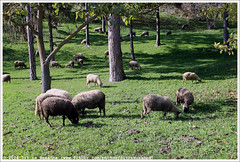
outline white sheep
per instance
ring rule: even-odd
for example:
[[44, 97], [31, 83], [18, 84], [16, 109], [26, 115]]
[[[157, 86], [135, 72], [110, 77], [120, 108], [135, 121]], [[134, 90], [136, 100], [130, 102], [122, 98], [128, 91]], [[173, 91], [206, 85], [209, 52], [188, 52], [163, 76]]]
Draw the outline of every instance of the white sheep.
[[171, 100], [167, 97], [166, 96], [162, 96], [155, 94], [147, 94], [143, 99], [143, 108], [141, 116], [142, 119], [144, 117], [142, 116], [146, 113], [148, 114], [148, 118], [151, 119], [150, 116], [150, 112], [153, 111], [163, 111], [164, 113], [163, 118], [165, 121], [166, 117], [166, 113], [169, 112], [173, 112], [174, 114], [177, 119], [180, 112], [180, 111], [177, 106], [175, 106]]
[[39, 115], [39, 118], [41, 119], [44, 117], [41, 117], [42, 113], [41, 112], [41, 104], [46, 98], [50, 97], [54, 97], [67, 98], [63, 95], [59, 94], [43, 93], [39, 95], [35, 100], [35, 106], [36, 104], [35, 109], [35, 114], [36, 116]]
[[86, 43], [86, 39], [83, 39], [81, 42], [81, 44], [85, 44]]
[[65, 98], [71, 101], [72, 101], [72, 97], [67, 91], [59, 89], [51, 89], [47, 91], [46, 92], [46, 93], [53, 94], [61, 95], [65, 96]]
[[83, 92], [78, 94], [73, 98], [72, 103], [77, 110], [82, 110], [82, 114], [84, 117], [85, 113], [85, 108], [93, 109], [99, 107], [99, 114], [101, 117], [101, 110], [103, 110], [103, 116], [105, 116], [105, 94], [99, 90], [93, 90], [91, 91]]
[[102, 87], [103, 84], [99, 76], [97, 75], [92, 74], [88, 74], [86, 78], [86, 83], [89, 89], [90, 87], [90, 83], [93, 82], [94, 83], [94, 87], [95, 86], [97, 82], [98, 86]]
[[200, 78], [199, 79], [198, 75], [193, 72], [186, 72], [182, 75], [183, 81], [183, 83], [186, 83], [186, 80], [192, 80], [193, 83], [193, 80], [199, 80], [197, 81], [202, 82]]
[[141, 68], [140, 64], [136, 61], [133, 61], [133, 60], [129, 62], [129, 69], [132, 70], [133, 70], [133, 67], [137, 67], [139, 71]]
[[194, 102], [194, 98], [191, 92], [189, 91], [185, 88], [179, 88], [176, 93], [176, 106], [179, 103], [181, 103], [183, 108], [183, 110], [186, 114], [189, 110], [189, 105], [190, 105]]
[[2, 80], [3, 82], [7, 82], [11, 83], [11, 78], [10, 74], [3, 74], [2, 76]]

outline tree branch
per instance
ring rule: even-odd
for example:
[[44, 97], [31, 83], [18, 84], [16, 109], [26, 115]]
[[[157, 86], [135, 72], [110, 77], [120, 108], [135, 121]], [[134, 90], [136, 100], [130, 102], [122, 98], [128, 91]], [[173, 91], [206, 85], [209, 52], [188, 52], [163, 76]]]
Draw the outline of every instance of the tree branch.
[[38, 32], [35, 30], [34, 29], [32, 25], [28, 22], [24, 23], [19, 23], [12, 19], [10, 19], [15, 25], [20, 26], [28, 26], [32, 32], [33, 34], [38, 35]]
[[61, 48], [63, 45], [64, 45], [72, 38], [84, 27], [92, 21], [97, 17], [97, 14], [95, 14], [86, 21], [78, 28], [71, 34], [64, 39], [65, 40], [61, 42], [50, 54], [43, 63], [44, 65], [49, 63], [50, 61], [54, 56]]

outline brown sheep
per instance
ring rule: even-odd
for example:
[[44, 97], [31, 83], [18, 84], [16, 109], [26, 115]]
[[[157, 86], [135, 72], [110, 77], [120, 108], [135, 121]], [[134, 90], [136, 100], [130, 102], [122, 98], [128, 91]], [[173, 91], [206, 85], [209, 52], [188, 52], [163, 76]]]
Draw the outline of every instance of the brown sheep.
[[193, 83], [193, 80], [198, 80], [199, 82], [203, 82], [202, 81], [198, 76], [196, 73], [192, 72], [186, 72], [182, 75], [183, 81], [181, 82], [186, 83], [186, 80], [192, 80]]
[[98, 27], [94, 29], [94, 32], [101, 32], [102, 31], [102, 27]]
[[10, 74], [3, 74], [2, 76], [2, 80], [3, 82], [7, 82], [11, 83], [11, 78]]
[[[135, 36], [136, 36], [136, 32], [132, 31], [132, 35]], [[126, 35], [129, 36], [130, 36], [130, 32]]]
[[14, 64], [15, 70], [17, 67], [24, 68], [22, 67], [27, 68], [26, 64], [22, 61], [15, 61]]
[[77, 61], [77, 59], [81, 59], [86, 60], [87, 58], [81, 53], [76, 54], [78, 55], [73, 55], [73, 60]]
[[144, 31], [141, 35], [141, 37], [145, 36], [145, 35], [149, 36], [149, 32], [148, 31]]
[[66, 67], [74, 67], [74, 62], [73, 61], [69, 61], [65, 66]]
[[94, 90], [90, 91], [84, 92], [78, 94], [73, 98], [72, 102], [76, 109], [78, 110], [82, 110], [82, 114], [84, 117], [85, 113], [85, 108], [93, 109], [99, 107], [99, 114], [101, 117], [101, 110], [103, 110], [103, 116], [105, 116], [105, 94], [99, 90]]
[[194, 102], [194, 98], [191, 92], [189, 91], [185, 88], [179, 88], [176, 93], [176, 106], [179, 103], [181, 103], [183, 108], [183, 110], [186, 114], [189, 110], [189, 105], [190, 105]]
[[63, 67], [56, 61], [51, 61], [50, 65], [51, 63], [51, 67]]
[[42, 114], [46, 121], [48, 125], [48, 126], [52, 127], [48, 120], [49, 116], [55, 116], [62, 115], [63, 121], [63, 126], [65, 126], [65, 116], [67, 116], [70, 121], [74, 124], [77, 124], [79, 120], [79, 115], [77, 111], [73, 105], [69, 100], [57, 97], [49, 97], [44, 100], [41, 105]]
[[79, 66], [83, 66], [83, 59], [77, 59], [77, 62]]
[[170, 30], [166, 32], [166, 36], [171, 35], [172, 34], [171, 30]]
[[166, 117], [166, 113], [169, 112], [173, 112], [174, 114], [177, 119], [180, 112], [180, 111], [177, 106], [175, 106], [171, 100], [167, 97], [166, 96], [162, 96], [155, 94], [149, 94], [143, 98], [143, 108], [141, 116], [142, 119], [144, 117], [142, 116], [146, 113], [148, 114], [148, 118], [151, 119], [150, 116], [150, 112], [153, 111], [163, 111], [164, 113], [163, 118], [165, 121]]

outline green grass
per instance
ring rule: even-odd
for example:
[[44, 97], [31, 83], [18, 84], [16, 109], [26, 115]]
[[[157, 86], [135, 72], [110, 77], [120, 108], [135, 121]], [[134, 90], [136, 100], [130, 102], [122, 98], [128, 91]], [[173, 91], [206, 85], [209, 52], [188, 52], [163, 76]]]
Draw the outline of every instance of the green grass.
[[[22, 60], [26, 62], [28, 67], [28, 54], [26, 42], [13, 43], [3, 40], [3, 72], [12, 74], [12, 83], [3, 83], [3, 159], [41, 159], [45, 158], [54, 159], [63, 159], [64, 157], [72, 159], [98, 159], [105, 158], [128, 159], [132, 158], [165, 159], [237, 159], [237, 56], [220, 55], [218, 50], [214, 49], [213, 42], [222, 41], [222, 29], [212, 30], [189, 31], [173, 30], [171, 36], [165, 36], [166, 27], [161, 30], [161, 47], [155, 47], [155, 31], [147, 27], [139, 27], [135, 30], [138, 36], [134, 38], [134, 47], [136, 58], [143, 70], [129, 70], [128, 63], [131, 59], [129, 38], [125, 36], [129, 31], [128, 27], [121, 26], [121, 33], [124, 37], [122, 42], [123, 62], [127, 79], [117, 83], [109, 83], [108, 60], [104, 60], [104, 52], [107, 48], [107, 36], [91, 31], [100, 24], [92, 23], [90, 27], [90, 48], [80, 44], [81, 40], [85, 38], [82, 31], [58, 52], [55, 59], [64, 65], [71, 59], [73, 54], [82, 53], [90, 60], [84, 62], [84, 67], [64, 68], [51, 68], [52, 87], [66, 90], [73, 96], [81, 92], [96, 89], [103, 91], [106, 96], [106, 117], [98, 117], [98, 109], [86, 110], [88, 116], [81, 119], [78, 125], [72, 125], [70, 121], [66, 119], [66, 126], [63, 127], [61, 117], [50, 118], [50, 122], [55, 128], [48, 127], [45, 121], [41, 121], [34, 115], [35, 99], [41, 92], [39, 57], [36, 58], [38, 81], [29, 82], [29, 69], [14, 69], [13, 64], [14, 60]], [[149, 93], [154, 93], [167, 96], [175, 103], [175, 93], [179, 87], [185, 87], [194, 94], [195, 100], [188, 114], [181, 113], [179, 119], [175, 119], [173, 114], [168, 113], [164, 122], [162, 112], [151, 112], [151, 121], [147, 117], [140, 119], [142, 108], [142, 98]], [[75, 25], [66, 23], [61, 25], [58, 31], [54, 30], [54, 40], [58, 43], [73, 31]], [[99, 74], [103, 83], [103, 88], [95, 87], [92, 84], [89, 90], [86, 85], [86, 76], [90, 73]], [[188, 81], [183, 85], [181, 76], [186, 70], [196, 72], [204, 82], [202, 83]], [[147, 28], [150, 32], [150, 36], [141, 38], [139, 34]], [[47, 30], [45, 30], [45, 48], [49, 52]]]

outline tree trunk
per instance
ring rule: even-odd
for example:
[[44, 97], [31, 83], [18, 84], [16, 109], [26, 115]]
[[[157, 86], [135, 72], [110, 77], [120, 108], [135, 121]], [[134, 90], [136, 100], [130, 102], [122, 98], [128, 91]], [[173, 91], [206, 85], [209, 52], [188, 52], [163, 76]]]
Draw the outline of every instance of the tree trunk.
[[[29, 27], [27, 25], [27, 30], [28, 46], [29, 56], [30, 72], [30, 81], [36, 80], [37, 79], [36, 70], [35, 54], [34, 51], [34, 38], [32, 33]], [[29, 23], [33, 24], [32, 21], [31, 9], [29, 4], [26, 5], [26, 9], [28, 12], [28, 16], [26, 18], [26, 22], [31, 22]]]
[[160, 46], [160, 22], [159, 13], [159, 9], [157, 9], [156, 12], [156, 33], [157, 31], [156, 38], [156, 42], [155, 46], [157, 47]]
[[215, 26], [216, 20], [217, 22], [218, 14], [216, 13], [213, 20], [212, 19], [212, 24], [211, 21], [208, 17], [206, 19], [207, 23], [207, 27], [209, 31], [210, 30], [214, 28]]
[[48, 90], [51, 89], [51, 81], [50, 76], [49, 63], [45, 63], [46, 58], [46, 54], [44, 45], [43, 36], [43, 6], [40, 4], [38, 4], [38, 9], [37, 13], [38, 17], [38, 23], [37, 25], [38, 33], [36, 37], [37, 39], [37, 43], [39, 52], [41, 68], [41, 72], [42, 86], [42, 93], [44, 93]]
[[[49, 34], [49, 39], [50, 53], [53, 51], [53, 45], [54, 47], [53, 42], [52, 25], [52, 18], [50, 12], [48, 16], [48, 20]], [[52, 61], [54, 61], [54, 57], [53, 56]]]
[[[86, 45], [89, 46], [90, 46], [89, 35], [89, 24], [87, 24], [86, 27]], [[88, 3], [85, 3], [85, 8], [86, 12], [85, 17], [85, 21], [88, 21], [88, 13], [87, 15], [88, 9]]]
[[228, 46], [230, 44], [227, 42], [229, 38], [229, 34], [228, 30], [229, 24], [227, 18], [228, 18], [228, 14], [226, 10], [223, 15], [223, 19], [224, 33], [224, 38], [223, 43]]
[[131, 60], [135, 61], [134, 49], [133, 44], [133, 32], [132, 27], [133, 29], [132, 22], [132, 17], [131, 15], [130, 24], [130, 41], [131, 55]]
[[105, 35], [106, 33], [105, 20], [105, 16], [103, 14], [102, 17], [102, 31]]
[[110, 75], [109, 82], [118, 82], [123, 80], [127, 77], [126, 76], [123, 69], [122, 54], [121, 48], [120, 29], [120, 17], [121, 16], [112, 14], [109, 16], [108, 27], [108, 40], [109, 58], [109, 69]]

